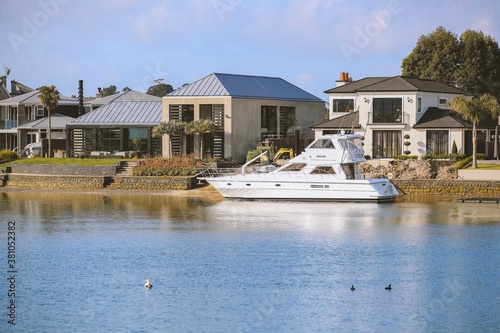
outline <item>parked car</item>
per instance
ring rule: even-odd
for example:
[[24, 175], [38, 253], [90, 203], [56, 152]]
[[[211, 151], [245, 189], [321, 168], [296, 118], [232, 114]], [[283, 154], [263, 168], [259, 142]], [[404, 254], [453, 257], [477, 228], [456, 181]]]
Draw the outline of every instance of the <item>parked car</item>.
[[25, 147], [19, 154], [20, 157], [28, 157], [26, 158], [40, 157], [41, 155], [41, 143], [39, 142], [35, 143], [31, 143], [25, 146]]

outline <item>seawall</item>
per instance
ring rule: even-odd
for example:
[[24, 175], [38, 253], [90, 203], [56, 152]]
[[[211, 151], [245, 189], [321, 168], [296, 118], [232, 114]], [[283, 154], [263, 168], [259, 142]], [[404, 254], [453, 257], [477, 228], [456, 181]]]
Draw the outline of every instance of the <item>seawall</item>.
[[463, 197], [500, 197], [500, 181], [470, 180], [392, 180], [393, 183], [406, 194], [415, 195], [441, 195]]

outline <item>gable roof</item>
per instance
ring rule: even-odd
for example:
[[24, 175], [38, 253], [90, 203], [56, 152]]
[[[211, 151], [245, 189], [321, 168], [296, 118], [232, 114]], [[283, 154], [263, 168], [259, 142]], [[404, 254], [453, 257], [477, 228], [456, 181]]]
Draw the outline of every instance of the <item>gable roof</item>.
[[[70, 117], [60, 114], [56, 113], [51, 116], [51, 129], [65, 129], [67, 124], [74, 120], [75, 118]], [[18, 129], [46, 129], [48, 126], [48, 116], [43, 118], [39, 119], [28, 122], [18, 127]]]
[[191, 84], [182, 87], [168, 94], [167, 97], [176, 96], [224, 96], [236, 98], [262, 99], [279, 100], [292, 100], [303, 101], [320, 102], [321, 99], [284, 80], [280, 78], [274, 77], [255, 76], [230, 74], [213, 73]]
[[158, 101], [114, 101], [98, 108], [72, 121], [69, 125], [77, 125], [76, 127], [101, 125], [144, 126], [156, 126], [162, 121], [162, 104], [161, 99]]
[[447, 85], [433, 80], [423, 79], [401, 76], [396, 76], [392, 77], [371, 77], [347, 83], [344, 85], [326, 90], [325, 93], [347, 93], [370, 92], [430, 92], [439, 93], [462, 94], [466, 94], [466, 92], [458, 88]]
[[[447, 109], [443, 109], [435, 107], [430, 107], [422, 116], [418, 122], [412, 128], [437, 128], [441, 129], [454, 128], [472, 128], [472, 124], [466, 121], [459, 115], [451, 110]], [[494, 128], [498, 124], [492, 117], [485, 119], [479, 123], [478, 128]]]
[[[39, 90], [34, 91], [30, 92], [19, 95], [6, 99], [0, 101], [0, 105], [4, 106], [21, 105], [41, 105], [41, 104], [38, 98]], [[58, 103], [60, 105], [77, 105], [78, 101], [76, 98], [61, 95]]]
[[147, 94], [135, 91], [123, 91], [125, 92], [120, 92], [112, 95], [100, 98], [90, 100], [84, 103], [84, 105], [102, 106], [114, 101], [161, 101], [161, 97], [154, 96]]
[[331, 129], [336, 129], [357, 128], [361, 128], [359, 121], [359, 112], [355, 111], [329, 120], [325, 122], [311, 126], [313, 128], [320, 129], [324, 128]]

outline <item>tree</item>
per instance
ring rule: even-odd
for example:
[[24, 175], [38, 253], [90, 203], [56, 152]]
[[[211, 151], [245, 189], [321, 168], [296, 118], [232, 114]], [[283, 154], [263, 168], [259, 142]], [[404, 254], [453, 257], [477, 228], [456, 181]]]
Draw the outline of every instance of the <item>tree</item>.
[[114, 85], [110, 85], [110, 86], [106, 88], [102, 88], [102, 97], [109, 96], [117, 93], [117, 87]]
[[[170, 143], [170, 156], [174, 155], [173, 154], [172, 147], [172, 135], [179, 134], [183, 134], [186, 130], [187, 123], [177, 120], [173, 120], [168, 122], [162, 122], [157, 126], [153, 128], [152, 135], [154, 137], [160, 137], [164, 135], [169, 135]], [[181, 145], [182, 148], [182, 142]]]
[[471, 30], [467, 30], [460, 36], [460, 54], [459, 65], [456, 71], [457, 85], [466, 91], [479, 95], [488, 93], [500, 98], [500, 50], [497, 42], [490, 36], [486, 35], [482, 32], [478, 32]]
[[122, 90], [122, 92], [125, 92], [132, 91], [132, 89], [128, 87], [124, 87]]
[[454, 75], [459, 59], [459, 42], [456, 35], [441, 26], [439, 26], [435, 31], [427, 35], [422, 35], [418, 40], [414, 49], [407, 57], [403, 59], [402, 66], [402, 75], [407, 76], [429, 79], [441, 82], [452, 86], [456, 82]]
[[479, 95], [486, 93], [492, 94], [500, 100], [500, 49], [497, 42], [490, 36], [483, 33], [471, 30], [464, 31], [460, 38], [440, 25], [434, 32], [420, 37], [414, 49], [402, 62], [402, 75], [435, 80], [442, 83], [458, 87], [466, 91]]
[[55, 86], [51, 85], [52, 86], [42, 86], [38, 95], [38, 98], [41, 104], [47, 109], [48, 115], [48, 127], [47, 131], [48, 139], [48, 157], [51, 157], [52, 153], [51, 146], [51, 113], [57, 108], [60, 95]]
[[476, 129], [479, 122], [489, 117], [498, 118], [500, 115], [500, 106], [496, 98], [489, 94], [482, 94], [479, 98], [471, 99], [464, 96], [457, 96], [449, 103], [453, 111], [460, 115], [465, 120], [470, 122], [473, 126], [472, 140], [473, 148], [473, 168], [477, 168], [477, 160], [476, 156], [477, 152], [477, 134]]
[[173, 91], [173, 87], [169, 84], [161, 83], [159, 84], [157, 84], [150, 87], [149, 88], [146, 93], [147, 94], [159, 97], [167, 96], [166, 95]]
[[188, 124], [186, 128], [186, 134], [194, 134], [196, 133], [201, 134], [200, 137], [200, 158], [203, 158], [203, 153], [204, 145], [203, 134], [208, 133], [215, 133], [217, 129], [217, 126], [215, 122], [211, 120], [207, 119], [199, 119], [201, 120], [196, 120], [189, 123]]

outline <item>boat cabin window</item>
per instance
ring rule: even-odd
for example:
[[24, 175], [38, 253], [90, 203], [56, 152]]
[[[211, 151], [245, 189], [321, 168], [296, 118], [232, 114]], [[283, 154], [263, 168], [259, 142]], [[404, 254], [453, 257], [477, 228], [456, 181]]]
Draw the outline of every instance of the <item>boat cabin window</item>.
[[279, 171], [293, 172], [300, 171], [307, 165], [303, 163], [295, 163], [290, 165], [288, 165], [283, 169]]
[[330, 139], [318, 139], [317, 141], [312, 144], [309, 148], [313, 148], [330, 149], [335, 149], [335, 147], [333, 143]]
[[361, 149], [363, 148], [362, 143], [362, 139], [360, 138], [350, 138], [348, 139], [341, 139], [338, 141], [340, 145], [344, 150], [348, 150]]
[[344, 172], [346, 176], [346, 179], [354, 179], [354, 172], [355, 174], [354, 165], [353, 163], [349, 163], [347, 164], [341, 164], [342, 169]]
[[310, 173], [313, 174], [335, 174], [333, 167], [329, 166], [318, 166]]

